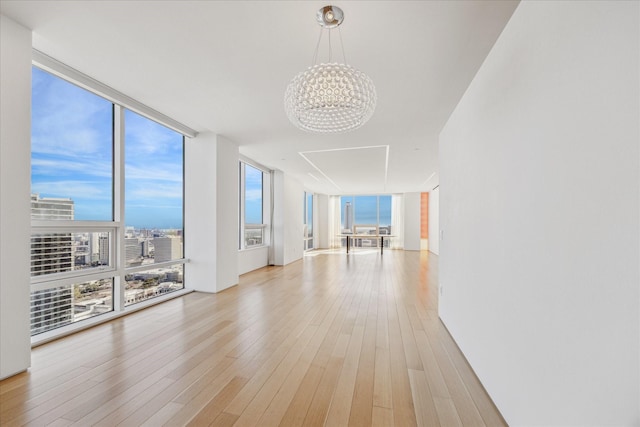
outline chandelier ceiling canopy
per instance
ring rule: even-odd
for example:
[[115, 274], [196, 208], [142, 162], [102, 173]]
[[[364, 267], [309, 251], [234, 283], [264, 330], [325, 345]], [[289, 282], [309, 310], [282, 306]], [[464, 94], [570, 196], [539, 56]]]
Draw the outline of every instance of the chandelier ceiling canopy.
[[372, 80], [364, 73], [346, 64], [344, 49], [341, 42], [343, 63], [334, 62], [330, 52], [329, 62], [317, 64], [318, 51], [324, 30], [328, 31], [329, 50], [331, 53], [331, 29], [338, 28], [344, 18], [343, 10], [335, 6], [326, 6], [317, 11], [316, 19], [321, 28], [312, 66], [295, 76], [289, 84], [285, 93], [285, 109], [288, 117], [293, 124], [306, 131], [320, 133], [336, 133], [349, 131], [360, 127], [369, 120], [375, 110], [376, 102], [376, 92]]

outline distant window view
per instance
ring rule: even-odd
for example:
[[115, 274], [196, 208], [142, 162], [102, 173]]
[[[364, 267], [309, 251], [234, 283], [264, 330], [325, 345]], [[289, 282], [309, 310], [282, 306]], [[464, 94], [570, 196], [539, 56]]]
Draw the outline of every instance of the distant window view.
[[314, 248], [313, 229], [313, 193], [305, 192], [303, 201], [304, 205], [304, 210], [303, 208], [304, 216], [303, 220], [304, 228], [303, 234], [304, 240], [304, 250], [310, 250]]
[[[117, 231], [125, 228], [123, 263], [126, 268], [138, 268], [124, 279], [126, 305], [183, 288], [182, 264], [166, 264], [148, 271], [136, 272], [148, 264], [167, 263], [183, 259], [183, 136], [155, 122], [125, 109], [125, 171], [114, 168], [114, 110], [118, 107], [103, 98], [38, 68], [32, 67], [32, 93], [31, 217], [32, 221], [31, 250], [31, 291], [32, 335], [37, 334], [113, 310], [114, 279], [116, 269], [115, 251], [121, 234]], [[119, 197], [124, 206], [124, 226], [114, 222], [115, 197]], [[126, 189], [124, 196], [114, 188], [114, 173], [120, 173]], [[77, 276], [77, 284], [59, 286], [62, 279], [67, 283]], [[104, 277], [110, 270], [114, 272], [114, 277]], [[141, 282], [135, 278], [145, 276]]]
[[[391, 195], [375, 195], [371, 196], [341, 196], [341, 222], [342, 234], [373, 235], [393, 235], [391, 215]], [[358, 246], [378, 246], [378, 239], [356, 238], [353, 243]], [[342, 245], [346, 246], [346, 238], [342, 238]], [[389, 246], [389, 240], [385, 239], [385, 247]]]
[[88, 281], [83, 283], [33, 291], [31, 293], [31, 335], [34, 335], [108, 312], [113, 311], [113, 282], [111, 278]]
[[243, 240], [244, 248], [263, 245], [265, 235], [263, 215], [263, 206], [264, 172], [246, 163], [241, 162], [241, 192], [244, 202], [244, 212], [241, 213], [243, 223], [244, 233]]
[[125, 284], [125, 305], [130, 305], [139, 302], [183, 288], [183, 264], [178, 264], [173, 266], [147, 270], [125, 275], [126, 286]]
[[125, 263], [127, 267], [133, 267], [175, 260], [183, 257], [183, 136], [153, 121], [125, 109], [125, 216], [127, 226], [125, 230]]

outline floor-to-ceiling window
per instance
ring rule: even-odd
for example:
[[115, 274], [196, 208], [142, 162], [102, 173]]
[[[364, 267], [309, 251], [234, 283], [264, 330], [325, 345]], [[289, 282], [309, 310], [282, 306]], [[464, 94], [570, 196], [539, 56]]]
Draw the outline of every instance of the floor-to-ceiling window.
[[31, 244], [31, 334], [35, 335], [106, 313], [125, 310], [125, 306], [183, 288], [182, 266], [183, 262], [183, 135], [126, 109], [70, 82], [34, 66], [32, 71]]
[[304, 206], [303, 213], [303, 223], [304, 229], [303, 234], [304, 250], [309, 250], [314, 248], [313, 220], [313, 193], [308, 192], [304, 192], [304, 198], [303, 202]]
[[248, 163], [241, 161], [239, 164], [240, 168], [239, 172], [240, 186], [240, 230], [239, 249], [247, 249], [253, 247], [265, 245], [266, 239], [265, 202], [265, 184], [267, 180], [268, 174], [262, 170]]
[[125, 125], [124, 210], [125, 226], [123, 239], [124, 243], [124, 263], [126, 268], [125, 285], [125, 306], [183, 288], [183, 237], [184, 233], [183, 220], [183, 178], [184, 136], [132, 111], [125, 109], [124, 120]]
[[[362, 195], [360, 196], [341, 196], [340, 201], [341, 210], [340, 214], [341, 218], [341, 232], [344, 234], [365, 235], [393, 235], [391, 215], [392, 199], [392, 195]], [[368, 239], [365, 237], [355, 238], [354, 243], [359, 246], [377, 246], [378, 239]], [[342, 241], [343, 246], [347, 243], [344, 237]], [[388, 245], [389, 240], [385, 240], [385, 245]]]

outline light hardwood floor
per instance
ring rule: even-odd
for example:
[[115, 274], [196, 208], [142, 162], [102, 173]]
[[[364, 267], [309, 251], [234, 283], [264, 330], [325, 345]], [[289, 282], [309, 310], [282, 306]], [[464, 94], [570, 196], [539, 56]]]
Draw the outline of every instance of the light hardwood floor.
[[386, 251], [382, 257], [377, 251], [360, 249], [348, 256], [341, 252], [315, 252], [288, 266], [264, 268], [242, 276], [239, 285], [218, 294], [193, 293], [33, 349], [31, 370], [0, 382], [0, 425], [103, 426], [206, 426], [317, 426], [368, 425], [379, 426], [500, 426], [506, 424], [437, 316], [437, 256], [423, 252]]

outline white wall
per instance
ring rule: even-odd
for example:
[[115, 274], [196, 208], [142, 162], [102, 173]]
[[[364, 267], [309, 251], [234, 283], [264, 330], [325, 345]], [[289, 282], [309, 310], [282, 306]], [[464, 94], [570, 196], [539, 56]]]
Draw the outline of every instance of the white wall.
[[404, 250], [415, 250], [419, 251], [421, 247], [420, 218], [421, 204], [421, 194], [416, 192], [412, 193], [404, 193]]
[[441, 242], [440, 277], [443, 294], [440, 300], [440, 315], [505, 418], [510, 425], [640, 425], [639, 400], [639, 195], [639, 6], [639, 2], [521, 2], [440, 135], [441, 226], [445, 235]]
[[314, 221], [315, 225], [314, 238], [314, 244], [315, 248], [324, 249], [328, 249], [330, 245], [329, 226], [329, 196], [324, 194], [316, 194], [314, 198]]
[[440, 241], [439, 210], [439, 187], [437, 187], [429, 192], [428, 219], [428, 250], [436, 254], [439, 254]]
[[273, 177], [274, 181], [274, 246], [273, 248], [275, 265], [285, 265], [302, 258], [303, 254], [303, 236], [304, 190], [302, 185], [296, 180], [280, 171], [274, 171]]
[[212, 133], [202, 133], [195, 138], [187, 140], [185, 144], [185, 162], [188, 166], [185, 171], [185, 255], [189, 260], [185, 267], [186, 287], [205, 292], [218, 292], [238, 283], [238, 211], [239, 207], [238, 170], [238, 147], [232, 142]]
[[0, 379], [25, 370], [30, 366], [30, 249], [29, 245], [30, 225], [30, 162], [31, 110], [31, 31], [0, 14], [0, 289]]
[[241, 275], [268, 265], [268, 258], [269, 246], [261, 246], [244, 250], [238, 251], [238, 274]]

